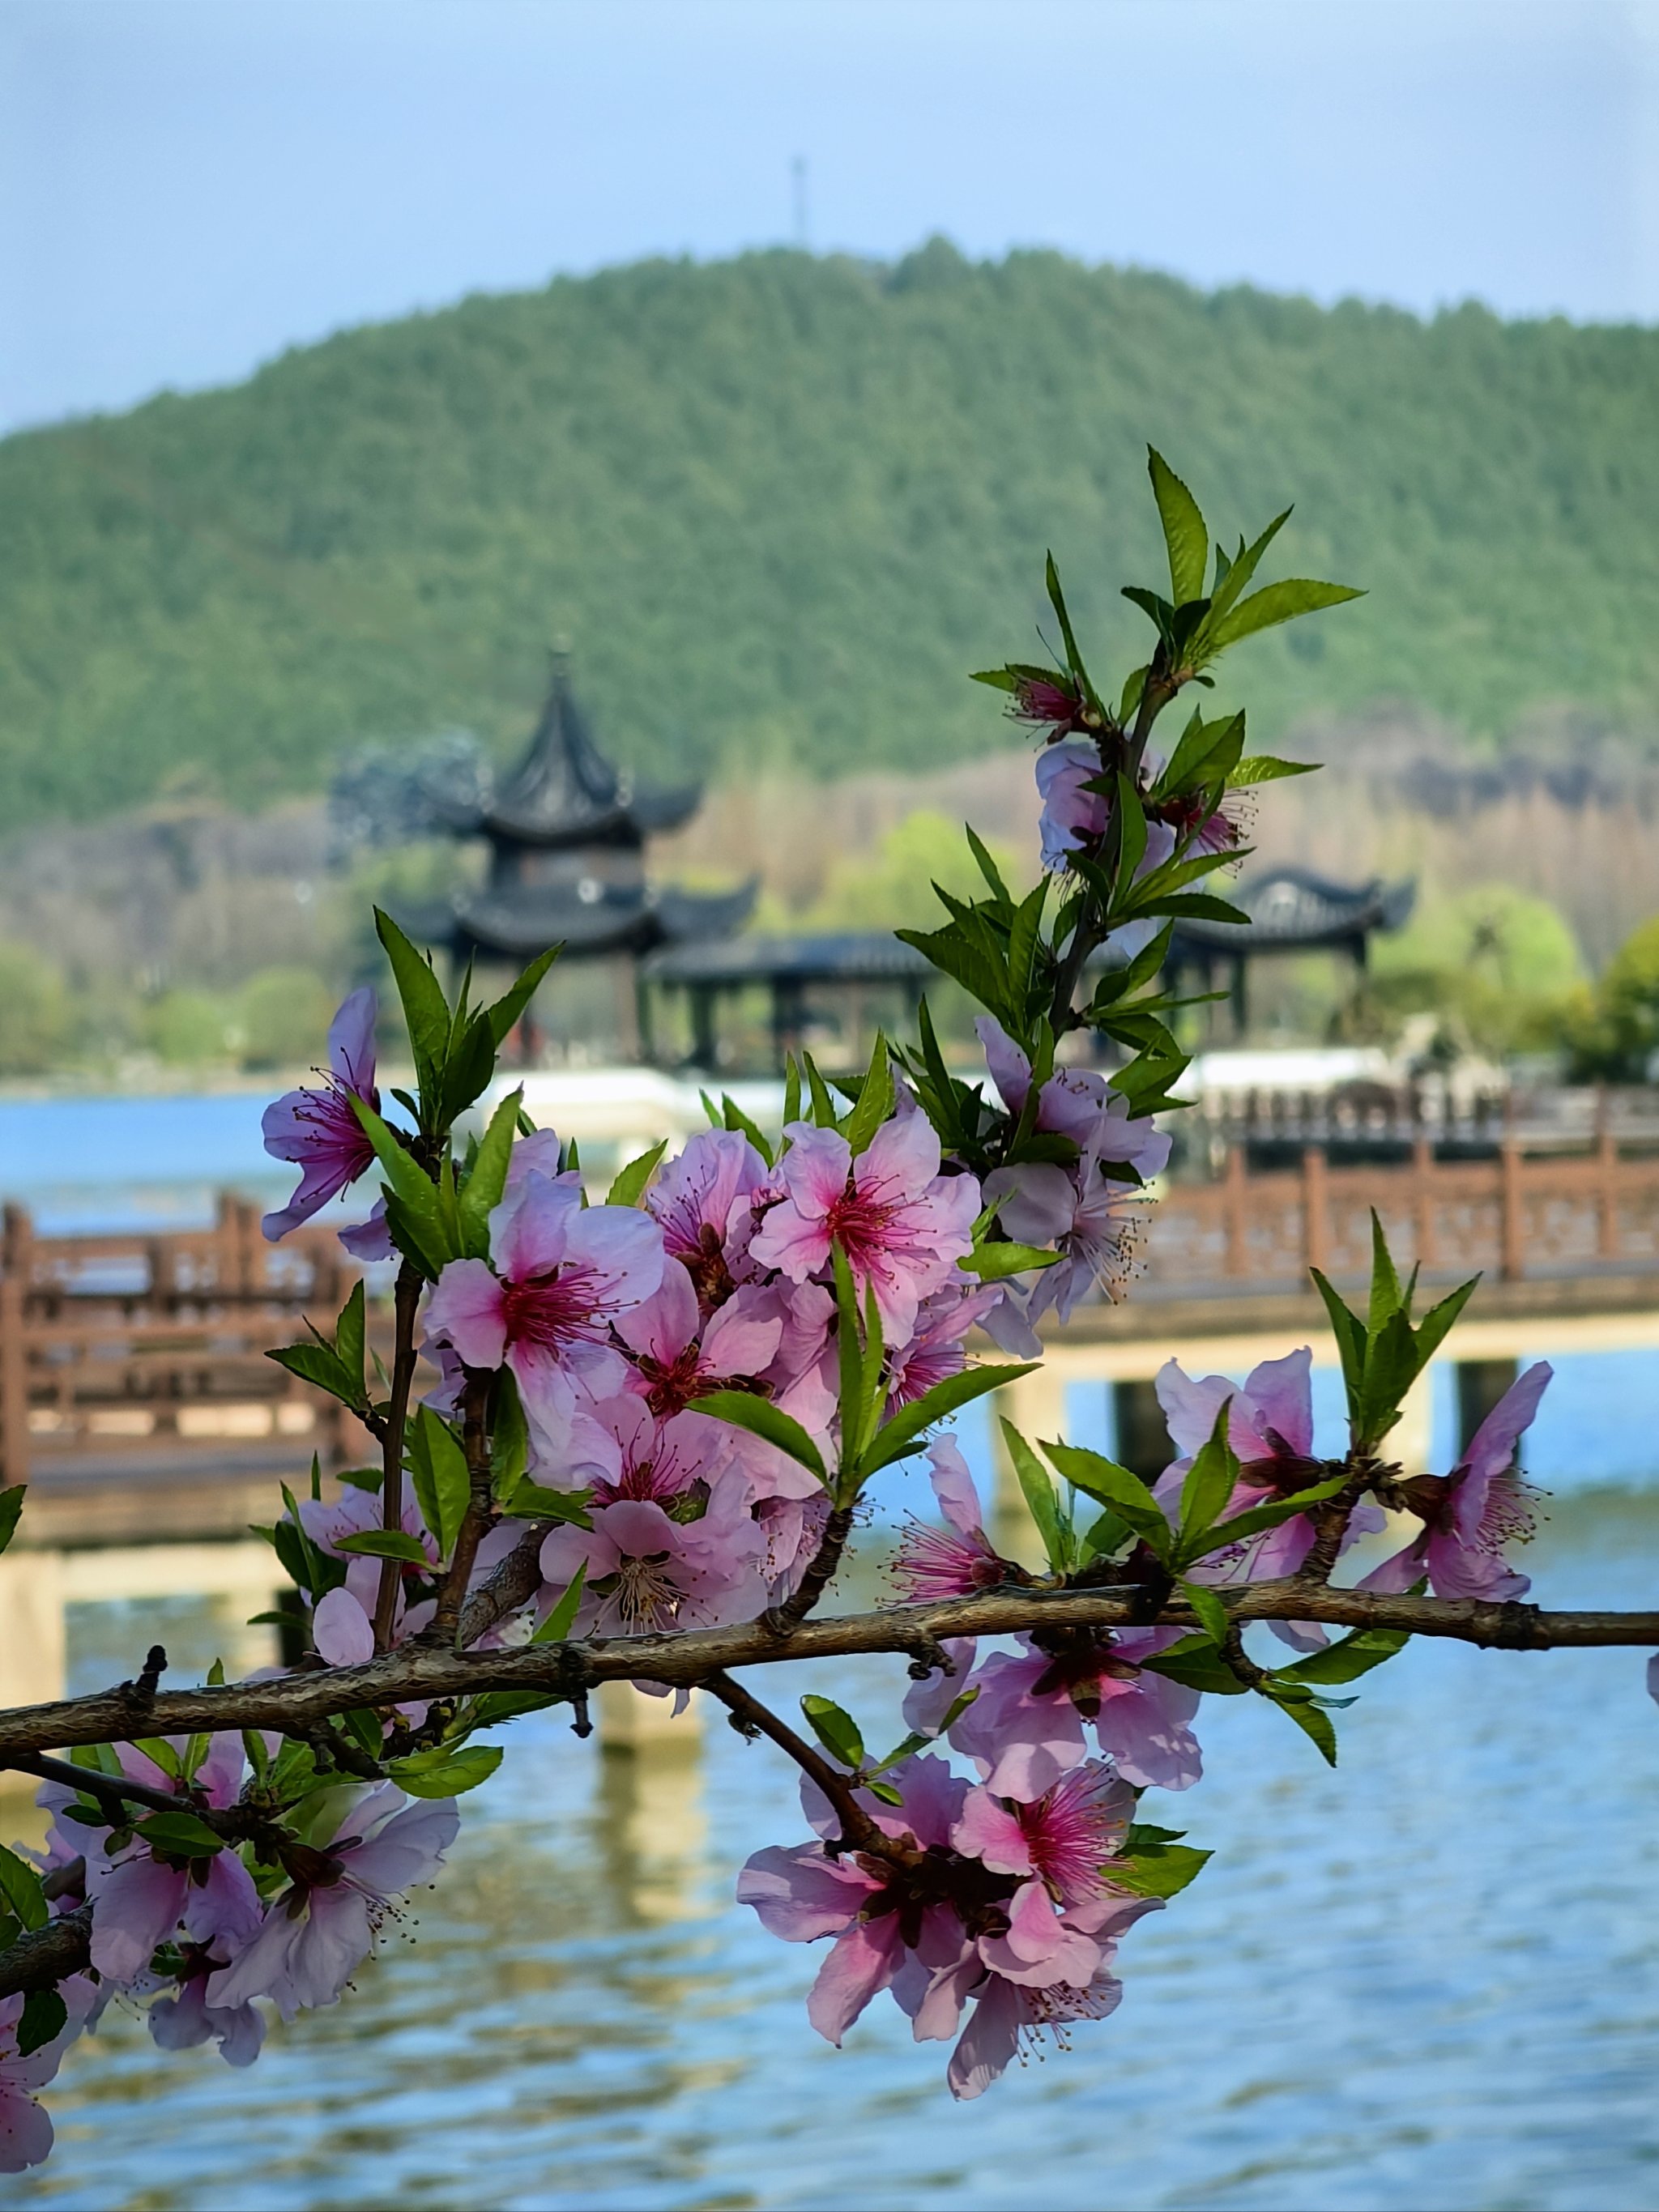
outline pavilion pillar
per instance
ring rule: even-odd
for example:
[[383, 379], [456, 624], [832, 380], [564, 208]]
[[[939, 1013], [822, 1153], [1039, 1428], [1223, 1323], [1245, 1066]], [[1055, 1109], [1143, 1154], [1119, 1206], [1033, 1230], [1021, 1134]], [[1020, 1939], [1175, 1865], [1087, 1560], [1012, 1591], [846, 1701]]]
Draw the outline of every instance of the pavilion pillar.
[[633, 955], [626, 953], [615, 957], [611, 963], [614, 1022], [618, 1055], [626, 1061], [637, 1061], [640, 1057], [641, 1037], [637, 994], [637, 962]]
[[693, 984], [689, 990], [692, 1036], [692, 1058], [698, 1066], [709, 1073], [714, 1070], [717, 1061], [717, 1042], [715, 1016], [715, 992], [712, 985]]

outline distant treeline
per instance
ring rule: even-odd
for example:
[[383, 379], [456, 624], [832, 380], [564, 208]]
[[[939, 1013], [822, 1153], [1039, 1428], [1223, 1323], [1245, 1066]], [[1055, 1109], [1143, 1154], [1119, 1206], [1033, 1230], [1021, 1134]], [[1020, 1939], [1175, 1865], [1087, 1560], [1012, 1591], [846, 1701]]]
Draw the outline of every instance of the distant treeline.
[[1505, 323], [1473, 307], [1431, 320], [1349, 303], [1330, 311], [1239, 288], [1208, 295], [1151, 273], [1087, 269], [1047, 252], [973, 266], [939, 241], [890, 268], [775, 251], [714, 265], [654, 262], [349, 333], [285, 356], [245, 385], [0, 442], [0, 819], [95, 814], [171, 789], [249, 803], [317, 787], [349, 746], [463, 725], [503, 745], [526, 729], [550, 639], [568, 641], [609, 744], [639, 763], [735, 772], [928, 767], [1012, 741], [967, 669], [1035, 649], [1042, 549], [1052, 544], [1103, 661], [1133, 652], [1142, 618], [1115, 596], [1120, 581], [1156, 575], [1141, 468], [1150, 439], [1184, 472], [1217, 526], [1233, 529], [1295, 499], [1280, 569], [1364, 584], [1370, 599], [1257, 643], [1231, 668], [1268, 738], [1304, 713], [1402, 699], [1485, 732], [1550, 702], [1615, 720], [1645, 719], [1659, 672], [1659, 331]]

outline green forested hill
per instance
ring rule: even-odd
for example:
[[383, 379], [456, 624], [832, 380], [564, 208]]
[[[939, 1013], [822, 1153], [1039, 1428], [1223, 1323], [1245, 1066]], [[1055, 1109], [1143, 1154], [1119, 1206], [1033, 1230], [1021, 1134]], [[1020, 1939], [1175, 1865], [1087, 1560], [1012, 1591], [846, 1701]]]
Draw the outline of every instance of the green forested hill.
[[1115, 592], [1154, 570], [1143, 447], [1157, 442], [1230, 532], [1297, 501], [1279, 569], [1365, 584], [1369, 599], [1258, 642], [1234, 659], [1266, 739], [1302, 709], [1405, 695], [1493, 732], [1531, 703], [1566, 700], [1641, 716], [1659, 673], [1659, 331], [1505, 324], [1470, 307], [1424, 323], [1399, 312], [1224, 292], [1029, 253], [974, 267], [938, 243], [890, 270], [773, 252], [713, 266], [651, 263], [343, 335], [283, 358], [243, 386], [0, 441], [0, 820], [104, 811], [186, 779], [246, 801], [319, 784], [343, 746], [462, 723], [503, 742], [526, 726], [550, 636], [568, 638], [610, 743], [636, 761], [742, 774], [763, 763], [814, 769], [936, 762], [1012, 738], [968, 668], [1031, 650], [1043, 546], [1052, 544], [1089, 629], [1127, 649], [1142, 621]]

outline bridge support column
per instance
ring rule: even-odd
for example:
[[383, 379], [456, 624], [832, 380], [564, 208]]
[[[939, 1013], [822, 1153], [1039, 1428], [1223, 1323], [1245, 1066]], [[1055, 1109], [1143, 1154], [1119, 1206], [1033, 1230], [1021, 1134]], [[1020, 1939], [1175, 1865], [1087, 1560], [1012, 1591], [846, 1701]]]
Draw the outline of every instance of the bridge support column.
[[1064, 1382], [1049, 1366], [1044, 1366], [994, 1393], [990, 1401], [994, 1479], [992, 1519], [992, 1538], [1005, 1554], [1028, 1566], [1046, 1565], [1040, 1538], [1031, 1520], [1000, 1425], [1005, 1418], [1035, 1445], [1038, 1438], [1054, 1440], [1065, 1436]]
[[1163, 1473], [1176, 1455], [1152, 1377], [1115, 1381], [1112, 1386], [1115, 1440], [1115, 1456], [1119, 1463], [1150, 1483]]
[[1433, 1470], [1431, 1466], [1433, 1419], [1433, 1365], [1432, 1362], [1412, 1386], [1401, 1407], [1401, 1418], [1382, 1446], [1382, 1456], [1397, 1462], [1407, 1478]]
[[651, 1696], [628, 1681], [609, 1680], [599, 1684], [595, 1698], [600, 1746], [603, 1751], [629, 1753], [697, 1753], [702, 1737], [702, 1699], [695, 1694], [685, 1713], [675, 1717], [675, 1695]]
[[65, 1696], [67, 1675], [66, 1604], [62, 1554], [54, 1551], [15, 1549], [0, 1558], [0, 1705], [9, 1706], [54, 1702]]
[[1457, 1449], [1461, 1458], [1481, 1423], [1518, 1376], [1519, 1360], [1511, 1358], [1462, 1361], [1455, 1367], [1457, 1394]]

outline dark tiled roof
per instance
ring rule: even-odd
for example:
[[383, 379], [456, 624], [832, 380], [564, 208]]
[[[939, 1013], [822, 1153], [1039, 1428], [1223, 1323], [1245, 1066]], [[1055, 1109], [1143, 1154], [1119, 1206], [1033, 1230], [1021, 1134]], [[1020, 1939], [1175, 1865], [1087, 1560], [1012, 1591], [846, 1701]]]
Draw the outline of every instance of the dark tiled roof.
[[605, 843], [639, 843], [646, 836], [674, 829], [690, 817], [701, 800], [701, 787], [694, 783], [672, 787], [640, 785], [605, 758], [594, 742], [587, 720], [572, 693], [562, 659], [556, 659], [552, 684], [539, 721], [523, 760], [472, 821], [454, 824], [459, 830], [544, 848]]
[[1236, 887], [1217, 885], [1220, 895], [1249, 918], [1245, 925], [1193, 918], [1177, 922], [1171, 947], [1178, 957], [1183, 950], [1247, 954], [1266, 951], [1313, 949], [1348, 945], [1376, 931], [1397, 929], [1409, 915], [1415, 898], [1415, 884], [1408, 881], [1389, 888], [1379, 878], [1360, 886], [1340, 886], [1300, 867], [1279, 868]]

